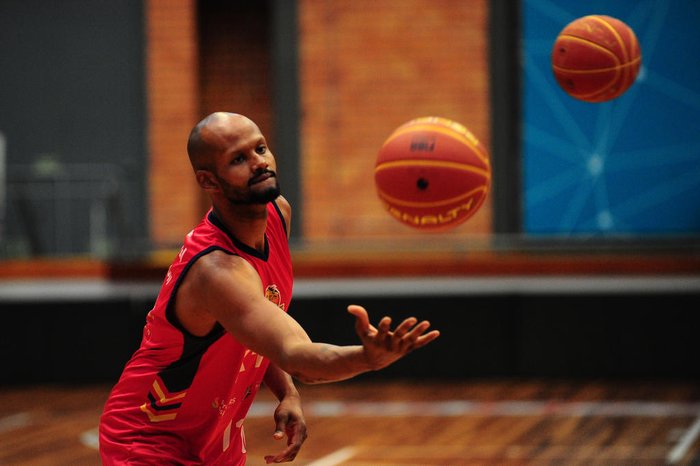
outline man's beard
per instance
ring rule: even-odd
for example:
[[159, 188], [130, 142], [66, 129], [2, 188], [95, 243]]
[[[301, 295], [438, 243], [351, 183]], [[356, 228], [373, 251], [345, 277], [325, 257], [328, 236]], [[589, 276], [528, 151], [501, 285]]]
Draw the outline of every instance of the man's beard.
[[246, 191], [234, 188], [225, 181], [219, 178], [218, 180], [225, 196], [230, 203], [236, 205], [255, 205], [266, 204], [274, 200], [279, 196], [281, 192], [279, 184], [274, 172], [270, 171], [273, 175], [274, 185], [263, 190], [259, 190], [251, 189], [251, 185]]
[[279, 184], [275, 177], [275, 182], [273, 186], [263, 191], [249, 191], [248, 199], [246, 203], [249, 204], [267, 204], [267, 203], [275, 200], [279, 196], [281, 192]]

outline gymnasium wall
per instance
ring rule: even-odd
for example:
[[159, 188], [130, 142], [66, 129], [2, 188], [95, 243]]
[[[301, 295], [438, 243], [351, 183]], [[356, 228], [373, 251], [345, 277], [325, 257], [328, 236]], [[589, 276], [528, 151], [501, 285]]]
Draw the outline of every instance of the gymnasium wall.
[[[406, 0], [398, 9], [395, 1], [385, 0], [366, 2], [343, 1], [327, 2], [304, 0], [299, 3], [299, 58], [302, 145], [301, 160], [303, 211], [303, 240], [308, 243], [359, 240], [386, 238], [399, 242], [406, 238], [432, 239], [395, 221], [378, 201], [374, 186], [374, 165], [377, 153], [383, 142], [395, 128], [413, 118], [435, 115], [453, 119], [466, 126], [489, 148], [489, 88], [487, 24], [488, 2], [452, 0], [437, 2], [426, 0]], [[486, 205], [456, 233], [462, 238], [491, 232], [490, 198]]]
[[[692, 18], [696, 17], [697, 2], [687, 1], [596, 2], [583, 4], [530, 0], [521, 2], [519, 17], [522, 39], [521, 80], [523, 120], [518, 132], [520, 159], [511, 153], [497, 155], [496, 164], [518, 166], [518, 178], [506, 179], [492, 191], [489, 202], [518, 186], [516, 193], [498, 204], [518, 213], [497, 213], [519, 219], [512, 232], [535, 238], [569, 238], [575, 246], [592, 237], [636, 242], [639, 238], [690, 241], [698, 233], [698, 206], [693, 201], [699, 188], [696, 126], [698, 97], [697, 34]], [[297, 162], [301, 180], [297, 218], [303, 225], [295, 239], [307, 247], [333, 248], [339, 240], [346, 248], [379, 238], [410, 247], [435, 240], [398, 224], [383, 212], [373, 190], [372, 165], [378, 146], [395, 126], [417, 115], [440, 114], [465, 123], [489, 148], [491, 135], [506, 121], [496, 119], [490, 128], [489, 92], [491, 79], [488, 63], [488, 2], [429, 2], [413, 0], [397, 11], [391, 2], [297, 2], [296, 45], [298, 56], [300, 149]], [[165, 95], [169, 101], [185, 98], [202, 114], [223, 107], [244, 109], [259, 122], [275, 146], [276, 123], [284, 120], [271, 97], [270, 16], [274, 3], [259, 2], [233, 9], [224, 2], [212, 2], [201, 8], [164, 9], [174, 20], [152, 19], [148, 24], [167, 33], [167, 38], [183, 37], [181, 21], [199, 17], [199, 44], [194, 52], [188, 40], [169, 41], [160, 59], [149, 64], [152, 75], [169, 68], [178, 70], [151, 84], [151, 94], [194, 75], [199, 86], [185, 85]], [[638, 33], [644, 61], [638, 81], [624, 96], [610, 103], [590, 104], [571, 99], [555, 83], [548, 64], [553, 39], [566, 22], [594, 11], [626, 20]], [[206, 204], [193, 190], [186, 165], [165, 177], [151, 170], [153, 238], [157, 246], [175, 245]], [[493, 231], [491, 205], [487, 205], [453, 236], [440, 236], [451, 249], [465, 243], [480, 246]], [[151, 150], [153, 166], [168, 166], [179, 148], [171, 130], [167, 132], [168, 150]], [[197, 112], [174, 110], [152, 117], [152, 127], [167, 127], [177, 114], [192, 119]], [[234, 16], [259, 29], [257, 34], [221, 26]], [[182, 58], [202, 54], [196, 64]], [[178, 131], [186, 133], [184, 120]]]
[[[379, 146], [395, 127], [411, 118], [427, 115], [441, 115], [464, 123], [489, 147], [489, 97], [487, 55], [487, 2], [408, 0], [399, 10], [391, 0], [358, 3], [349, 1], [326, 2], [298, 1], [295, 18], [286, 18], [298, 31], [291, 53], [297, 54], [297, 72], [300, 115], [277, 115], [288, 110], [273, 99], [273, 70], [277, 72], [271, 53], [275, 2], [232, 3], [219, 1], [188, 4], [187, 8], [163, 8], [158, 0], [150, 0], [148, 27], [155, 40], [149, 42], [150, 93], [158, 98], [151, 97], [152, 167], [150, 175], [153, 240], [156, 246], [167, 248], [176, 245], [205, 207], [205, 198], [193, 207], [188, 168], [180, 161], [171, 160], [181, 151], [175, 131], [159, 130], [174, 122], [182, 143], [186, 137], [184, 117], [194, 120], [213, 111], [223, 109], [245, 113], [259, 124], [281, 163], [298, 165], [300, 180], [295, 184], [285, 172], [279, 173], [282, 186], [300, 187], [298, 193], [286, 194], [300, 199], [295, 217], [301, 226], [295, 241], [306, 244], [360, 241], [370, 237], [426, 239], [421, 233], [405, 228], [385, 213], [376, 196], [373, 183], [373, 165]], [[276, 151], [276, 124], [283, 122], [299, 126], [299, 155]], [[490, 199], [477, 215], [457, 233], [457, 239], [491, 232]], [[192, 51], [191, 34], [193, 17], [196, 22], [196, 47]], [[158, 41], [158, 37], [173, 37], [171, 41]]]
[[192, 170], [186, 155], [186, 138], [193, 125], [200, 115], [199, 64], [200, 56], [197, 41], [197, 19], [194, 0], [186, 0], [175, 2], [167, 0], [144, 0], [145, 15], [141, 22], [146, 34], [145, 50], [146, 58], [148, 126], [148, 162], [147, 177], [149, 216], [142, 220], [149, 225], [149, 239], [155, 249], [172, 246], [178, 244], [194, 222], [198, 220], [201, 192], [192, 175]]
[[[499, 249], [502, 230], [494, 232], [492, 203], [504, 192], [496, 189], [479, 214], [451, 234], [425, 235], [404, 227], [380, 209], [371, 180], [375, 152], [392, 128], [415, 116], [438, 114], [464, 122], [487, 147], [492, 147], [494, 80], [488, 65], [490, 7], [511, 8], [515, 2], [405, 0], [397, 10], [395, 0], [297, 1], [295, 15], [275, 19], [283, 0], [239, 2], [146, 0], [102, 3], [98, 15], [82, 0], [54, 5], [25, 0], [0, 2], [0, 38], [2, 73], [0, 129], [7, 137], [10, 162], [29, 162], [8, 127], [21, 131], [27, 154], [41, 155], [51, 142], [50, 156], [36, 157], [40, 173], [56, 173], [57, 162], [90, 161], [117, 163], [120, 170], [101, 167], [99, 175], [125, 170], [128, 179], [120, 206], [128, 215], [126, 245], [116, 251], [91, 240], [85, 205], [71, 213], [49, 208], [54, 223], [79, 228], [66, 255], [56, 249], [30, 251], [24, 245], [2, 250], [13, 257], [0, 263], [0, 310], [7, 330], [0, 342], [0, 383], [113, 381], [139, 341], [144, 320], [166, 269], [184, 235], [198, 219], [207, 203], [194, 183], [184, 147], [191, 125], [208, 112], [224, 108], [247, 113], [258, 122], [276, 148], [280, 122], [299, 122], [299, 157], [283, 163], [298, 164], [300, 179], [296, 220], [301, 227], [293, 249], [298, 291], [291, 313], [320, 341], [355, 343], [345, 306], [350, 302], [365, 304], [371, 312], [427, 316], [444, 333], [439, 342], [376, 377], [458, 378], [481, 377], [645, 377], [698, 378], [695, 357], [700, 260], [695, 234], [658, 249], [629, 246], [641, 230], [604, 229], [592, 187], [574, 189], [589, 179], [591, 164], [584, 158], [570, 162], [577, 149], [548, 133], [562, 130], [561, 108], [595, 128], [619, 125], [617, 110], [627, 108], [629, 118], [664, 113], [665, 132], [677, 138], [661, 152], [634, 135], [655, 134], [651, 124], [619, 128], [629, 148], [614, 155], [644, 161], [623, 184], [609, 178], [611, 187], [632, 187], [648, 209], [638, 218], [653, 222], [662, 207], [685, 221], [683, 233], [696, 233], [697, 136], [692, 117], [697, 102], [696, 82], [666, 86], [665, 74], [649, 74], [629, 97], [637, 99], [646, 90], [659, 99], [639, 109], [624, 99], [609, 106], [577, 107], [553, 87], [543, 100], [541, 86], [532, 86], [532, 68], [524, 68], [524, 139], [508, 134], [523, 151], [500, 154], [499, 164], [523, 168], [523, 190], [498, 202], [507, 209], [523, 209], [523, 223], [508, 233], [509, 248]], [[547, 74], [546, 50], [557, 25], [582, 11], [571, 2], [538, 2], [522, 1], [527, 65]], [[272, 52], [277, 20], [298, 31], [286, 51], [298, 57], [298, 116], [274, 97], [280, 66]], [[671, 34], [674, 23], [652, 22], [652, 13], [667, 3], [667, 19], [678, 18], [678, 2], [642, 2], [630, 22]], [[14, 219], [38, 226], [21, 234], [53, 239], [48, 217], [31, 222], [31, 210], [15, 208]], [[683, 188], [657, 208], [649, 202], [665, 192], [654, 178], [663, 173], [662, 184], [679, 179]], [[664, 64], [680, 66], [682, 76], [694, 77], [698, 61], [693, 58]], [[586, 243], [572, 251], [551, 240], [577, 236]], [[614, 249], [588, 239], [625, 233]], [[543, 244], [521, 243], [523, 233], [545, 233]], [[426, 276], [445, 280], [415, 283]], [[671, 61], [673, 53], [651, 55]], [[52, 59], [39, 57], [47, 49]]]
[[123, 246], [108, 241], [117, 235], [133, 249], [143, 249], [148, 233], [146, 221], [146, 144], [144, 44], [141, 2], [72, 0], [68, 2], [20, 1], [0, 1], [0, 129], [6, 144], [5, 190], [6, 215], [0, 238], [0, 257], [68, 256], [88, 253], [102, 258]]
[[271, 145], [275, 147], [271, 97], [270, 16], [269, 2], [189, 1], [173, 3], [167, 0], [148, 0], [146, 21], [148, 58], [150, 167], [149, 174], [151, 236], [155, 249], [178, 248], [184, 236], [206, 211], [209, 201], [195, 182], [186, 151], [187, 138], [193, 125], [209, 113], [222, 110], [244, 113], [258, 123]]
[[[298, 55], [300, 115], [291, 115], [273, 98], [275, 65], [270, 49], [277, 2], [178, 2], [176, 7], [163, 0], [148, 0], [138, 7], [132, 2], [114, 2], [88, 19], [80, 20], [90, 8], [76, 0], [67, 9], [23, 2], [3, 2], [4, 69], [13, 70], [2, 77], [3, 106], [0, 127], [7, 141], [8, 178], [14, 190], [8, 198], [3, 255], [13, 258], [81, 254], [122, 259], [174, 248], [207, 206], [194, 182], [183, 146], [192, 123], [216, 108], [240, 109], [256, 119], [276, 147], [280, 121], [299, 123], [299, 154], [277, 153], [284, 163], [298, 166], [301, 181], [291, 194], [299, 199], [296, 219], [302, 227], [294, 239], [306, 248], [362, 247], [369, 239], [406, 246], [448, 244], [451, 250], [487, 246], [494, 236], [490, 203], [452, 235], [425, 235], [403, 226], [384, 213], [374, 193], [371, 170], [378, 146], [395, 126], [415, 116], [438, 113], [466, 124], [489, 147], [499, 119], [491, 127], [490, 86], [488, 22], [494, 5], [481, 1], [432, 2], [411, 0], [397, 11], [392, 1], [354, 2], [297, 2], [294, 16], [285, 20], [298, 31], [289, 52]], [[694, 124], [697, 114], [697, 32], [692, 24], [697, 2], [648, 0], [632, 4], [600, 2], [583, 5], [530, 0], [522, 2], [523, 104], [522, 157], [497, 153], [497, 164], [522, 167], [522, 179], [506, 180], [493, 189], [488, 201], [499, 200], [500, 210], [521, 210], [515, 233], [550, 236], [606, 237], [677, 236], [686, 241], [698, 232], [697, 189], [697, 138]], [[548, 57], [553, 37], [565, 22], [593, 10], [627, 19], [638, 31], [645, 61], [637, 84], [617, 101], [597, 106], [575, 101], [558, 89], [549, 71]], [[60, 194], [54, 188], [24, 189], [32, 182], [50, 183], [59, 176], [70, 180], [72, 165], [82, 165], [96, 194], [82, 195], [75, 186]], [[39, 217], [37, 201], [51, 199], [54, 216]], [[515, 196], [500, 200], [507, 187], [523, 184]], [[247, 27], [225, 27], [236, 20]], [[681, 36], [686, 45], [674, 47]]]

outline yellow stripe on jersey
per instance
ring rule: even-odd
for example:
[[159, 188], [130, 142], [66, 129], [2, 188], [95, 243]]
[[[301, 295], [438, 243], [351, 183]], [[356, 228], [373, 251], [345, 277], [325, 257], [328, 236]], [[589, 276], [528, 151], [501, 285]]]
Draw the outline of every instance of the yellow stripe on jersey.
[[174, 401], [179, 400], [185, 397], [188, 391], [184, 391], [176, 395], [168, 397], [165, 395], [164, 390], [162, 390], [159, 383], [158, 384], [158, 379], [154, 380], [152, 387], [154, 391], [157, 396], [158, 401], [162, 404], [169, 403]]
[[148, 407], [148, 403], [144, 403], [140, 408], [141, 411], [147, 414], [151, 422], [158, 422], [170, 420], [174, 420], [178, 413], [173, 413], [158, 415], [153, 413]]

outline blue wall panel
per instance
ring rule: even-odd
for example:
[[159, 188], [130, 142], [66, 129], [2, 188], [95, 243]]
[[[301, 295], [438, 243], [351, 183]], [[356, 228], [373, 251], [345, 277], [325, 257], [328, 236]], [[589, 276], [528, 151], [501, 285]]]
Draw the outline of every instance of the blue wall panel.
[[[700, 234], [700, 27], [700, 0], [557, 1], [551, 0], [524, 0], [522, 11], [523, 120], [522, 135], [522, 230], [531, 236], [600, 237], [633, 236], [637, 238]], [[612, 101], [601, 103], [586, 103], [570, 97], [560, 88], [552, 75], [550, 57], [555, 38], [569, 21], [590, 14], [605, 14], [622, 20], [636, 32], [642, 50], [642, 66], [637, 81], [624, 95]]]

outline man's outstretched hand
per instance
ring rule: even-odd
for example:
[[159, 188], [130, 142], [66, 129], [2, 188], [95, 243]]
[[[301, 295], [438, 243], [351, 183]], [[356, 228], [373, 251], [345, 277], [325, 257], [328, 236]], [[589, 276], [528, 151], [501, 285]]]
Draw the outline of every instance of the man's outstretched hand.
[[367, 311], [360, 305], [349, 305], [348, 312], [356, 317], [355, 328], [364, 348], [365, 356], [371, 368], [377, 370], [386, 367], [404, 356], [411, 351], [422, 347], [436, 339], [441, 334], [436, 329], [426, 333], [430, 326], [429, 322], [424, 320], [419, 323], [415, 317], [408, 317], [392, 331], [391, 326], [392, 319], [388, 316], [381, 319], [377, 327], [371, 326]]

